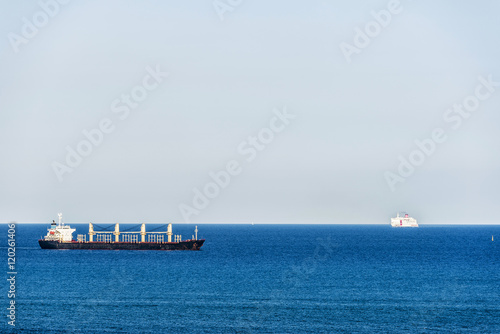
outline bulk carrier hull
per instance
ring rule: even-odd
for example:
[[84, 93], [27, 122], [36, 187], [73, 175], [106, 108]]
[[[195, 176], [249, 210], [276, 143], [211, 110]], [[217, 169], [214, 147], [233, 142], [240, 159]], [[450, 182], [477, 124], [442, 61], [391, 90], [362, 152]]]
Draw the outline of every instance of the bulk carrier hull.
[[[96, 250], [162, 250], [166, 251], [173, 250], [188, 250], [199, 251], [206, 239], [198, 239], [198, 230], [196, 225], [195, 229], [195, 233], [191, 239], [182, 240], [182, 236], [172, 234], [172, 224], [168, 223], [168, 230], [164, 232], [147, 232], [145, 223], [140, 224], [140, 231], [120, 231], [119, 224], [115, 224], [115, 231], [106, 231], [109, 227], [99, 231], [94, 230], [93, 224], [89, 222], [89, 241], [87, 241], [87, 236], [80, 233], [75, 241], [71, 235], [77, 230], [62, 222], [62, 213], [59, 213], [59, 225], [53, 220], [46, 236], [37, 241], [42, 249], [73, 249]], [[174, 242], [172, 242], [172, 236], [174, 236]]]
[[191, 250], [199, 250], [205, 241], [204, 239], [198, 240], [189, 240], [178, 242], [80, 242], [76, 241], [66, 242], [38, 239], [39, 244], [42, 249], [79, 249], [112, 250]]

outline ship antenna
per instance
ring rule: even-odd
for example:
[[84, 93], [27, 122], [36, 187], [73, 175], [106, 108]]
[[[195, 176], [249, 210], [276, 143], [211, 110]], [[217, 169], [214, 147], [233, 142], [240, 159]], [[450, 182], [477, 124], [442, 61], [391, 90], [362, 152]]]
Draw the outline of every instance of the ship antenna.
[[198, 231], [197, 226], [195, 226], [195, 240], [198, 240], [197, 235]]
[[61, 227], [62, 219], [62, 213], [58, 213], [59, 221], [59, 227]]

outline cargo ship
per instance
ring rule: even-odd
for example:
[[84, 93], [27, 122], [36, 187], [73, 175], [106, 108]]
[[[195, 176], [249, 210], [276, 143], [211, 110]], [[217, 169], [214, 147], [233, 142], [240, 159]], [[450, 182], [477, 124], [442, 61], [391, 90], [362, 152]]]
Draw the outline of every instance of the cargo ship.
[[406, 213], [401, 214], [405, 216], [400, 216], [400, 213], [397, 213], [397, 217], [393, 218], [391, 218], [391, 226], [394, 227], [418, 227], [417, 220], [411, 217]]
[[[196, 225], [195, 232], [191, 239], [183, 240], [181, 235], [172, 235], [172, 224], [168, 224], [167, 232], [146, 232], [146, 227], [144, 223], [140, 226], [140, 231], [129, 232], [120, 230], [119, 224], [115, 224], [114, 231], [95, 231], [92, 223], [89, 223], [88, 242], [86, 234], [78, 234], [77, 240], [73, 240], [73, 233], [77, 230], [62, 222], [62, 214], [58, 214], [59, 218], [58, 225], [54, 220], [49, 228], [46, 236], [38, 240], [39, 244], [42, 249], [80, 249], [111, 250], [200, 250], [206, 239], [198, 239], [198, 230]], [[174, 241], [172, 241], [172, 236], [174, 236]]]

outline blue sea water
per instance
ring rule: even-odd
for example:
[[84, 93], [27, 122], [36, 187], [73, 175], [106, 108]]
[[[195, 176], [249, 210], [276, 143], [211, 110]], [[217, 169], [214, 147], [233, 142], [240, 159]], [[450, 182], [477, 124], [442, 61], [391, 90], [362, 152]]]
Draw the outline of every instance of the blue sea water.
[[[41, 250], [36, 240], [46, 233], [46, 225], [18, 225], [16, 229], [16, 331], [23, 333], [334, 333], [413, 332], [500, 333], [500, 226], [425, 226], [399, 229], [378, 225], [199, 225], [199, 235], [207, 240], [201, 251], [137, 251]], [[1, 227], [0, 244], [7, 274], [7, 225]], [[174, 233], [191, 236], [194, 225], [174, 225]], [[2, 308], [7, 315], [7, 284], [2, 284]], [[0, 325], [0, 332], [13, 332], [4, 315]], [[78, 233], [87, 233], [87, 225], [75, 225]], [[498, 238], [492, 242], [492, 234]]]

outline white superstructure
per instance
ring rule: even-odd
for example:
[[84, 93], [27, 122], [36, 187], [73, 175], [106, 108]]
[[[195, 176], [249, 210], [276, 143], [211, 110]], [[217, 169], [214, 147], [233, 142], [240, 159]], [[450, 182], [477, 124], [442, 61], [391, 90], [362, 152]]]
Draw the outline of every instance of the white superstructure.
[[71, 242], [72, 240], [72, 233], [76, 231], [76, 229], [72, 229], [69, 225], [64, 225], [64, 223], [62, 223], [62, 213], [58, 214], [59, 219], [59, 223], [60, 224], [56, 225], [55, 221], [52, 222], [51, 227], [48, 231], [47, 235], [44, 238], [44, 240], [54, 241], [67, 242]]
[[411, 217], [406, 213], [402, 213], [400, 217], [400, 213], [398, 213], [396, 218], [391, 218], [391, 226], [394, 227], [418, 227], [417, 220]]

